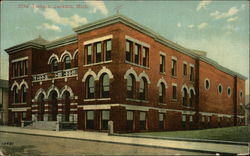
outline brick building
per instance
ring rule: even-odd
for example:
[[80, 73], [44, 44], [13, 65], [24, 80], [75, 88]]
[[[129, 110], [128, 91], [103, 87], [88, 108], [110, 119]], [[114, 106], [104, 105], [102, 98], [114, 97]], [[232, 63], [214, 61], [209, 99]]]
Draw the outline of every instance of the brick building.
[[207, 57], [205, 52], [187, 49], [168, 40], [149, 29], [124, 16], [119, 14], [75, 28], [75, 34], [50, 42], [45, 40], [40, 37], [22, 44], [5, 49], [9, 55], [9, 95], [9, 125], [20, 125], [21, 120], [44, 121], [53, 121], [77, 123], [77, 128], [81, 130], [94, 130], [98, 131], [107, 130], [107, 124], [110, 119], [114, 122], [114, 131], [118, 133], [140, 131], [161, 131], [219, 127], [242, 125], [244, 121], [244, 115], [242, 109], [244, 104], [245, 86], [245, 77], [220, 65]]

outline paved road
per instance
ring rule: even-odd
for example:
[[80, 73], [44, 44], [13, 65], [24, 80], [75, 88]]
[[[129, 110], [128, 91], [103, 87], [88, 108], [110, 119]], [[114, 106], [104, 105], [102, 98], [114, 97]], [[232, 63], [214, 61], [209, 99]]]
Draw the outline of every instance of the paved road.
[[82, 154], [89, 155], [87, 154], [94, 155], [115, 155], [113, 154], [120, 155], [172, 155], [176, 154], [187, 155], [204, 155], [205, 153], [192, 152], [173, 150], [160, 148], [144, 147], [118, 144], [97, 142], [93, 141], [89, 141], [69, 139], [58, 138], [41, 136], [34, 136], [22, 134], [18, 134], [1, 132], [0, 137], [0, 148], [5, 154], [16, 155], [22, 155], [26, 154], [33, 155], [78, 155]]

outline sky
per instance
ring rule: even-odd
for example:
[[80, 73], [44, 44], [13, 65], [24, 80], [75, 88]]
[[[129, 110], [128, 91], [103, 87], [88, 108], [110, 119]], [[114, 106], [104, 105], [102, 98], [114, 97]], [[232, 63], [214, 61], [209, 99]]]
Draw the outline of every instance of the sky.
[[128, 17], [160, 34], [166, 38], [188, 48], [206, 51], [208, 57], [218, 62], [219, 64], [248, 77], [246, 84], [246, 91], [249, 95], [249, 5], [249, 1], [213, 1], [209, 0], [205, 1], [87, 1], [60, 0], [56, 1], [17, 1], [13, 2], [7, 1], [1, 1], [1, 58], [0, 79], [8, 79], [8, 55], [3, 50], [7, 48], [36, 38], [40, 35], [45, 39], [51, 41], [74, 33], [72, 28], [89, 23], [93, 22], [100, 19], [114, 15], [118, 11], [123, 15]]

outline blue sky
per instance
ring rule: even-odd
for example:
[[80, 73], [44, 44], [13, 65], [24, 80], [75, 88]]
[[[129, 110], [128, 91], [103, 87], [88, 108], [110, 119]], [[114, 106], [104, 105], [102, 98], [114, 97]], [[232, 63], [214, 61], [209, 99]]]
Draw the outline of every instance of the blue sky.
[[[23, 42], [36, 38], [40, 35], [47, 40], [54, 40], [67, 35], [73, 34], [72, 27], [74, 27], [95, 21], [116, 14], [116, 8], [120, 7], [120, 13], [157, 32], [166, 38], [186, 47], [189, 48], [207, 51], [207, 56], [213, 59], [222, 65], [248, 77], [249, 79], [249, 5], [248, 1], [97, 1], [62, 1], [33, 1], [29, 2], [21, 1], [16, 2], [4, 1], [1, 4], [1, 74], [0, 78], [4, 79], [8, 79], [8, 56], [4, 51], [4, 49]], [[249, 81], [248, 79], [246, 87], [248, 92]], [[76, 7], [81, 5], [81, 9]]]

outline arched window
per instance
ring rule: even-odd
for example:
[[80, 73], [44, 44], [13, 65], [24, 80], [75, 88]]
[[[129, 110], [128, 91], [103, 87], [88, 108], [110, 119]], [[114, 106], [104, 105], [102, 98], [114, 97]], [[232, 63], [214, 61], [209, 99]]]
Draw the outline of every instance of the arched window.
[[101, 98], [107, 98], [111, 95], [109, 95], [110, 89], [110, 83], [108, 74], [103, 74], [103, 76], [101, 78]]
[[194, 98], [194, 91], [192, 90], [190, 90], [190, 99], [189, 106], [192, 107], [194, 106], [195, 99]]
[[76, 53], [74, 60], [75, 67], [78, 67], [78, 53]]
[[25, 85], [24, 84], [21, 88], [21, 102], [24, 103], [27, 101], [27, 90]]
[[183, 88], [183, 99], [182, 103], [183, 101], [183, 106], [187, 106], [187, 100], [188, 96], [187, 89], [185, 88]]
[[135, 77], [131, 74], [130, 74], [127, 79], [127, 98], [133, 98], [134, 97], [135, 87]]
[[159, 88], [160, 86], [159, 91], [159, 101], [160, 103], [164, 103], [165, 101], [165, 88], [166, 88], [163, 82], [161, 82]]
[[71, 67], [71, 61], [69, 56], [66, 56], [64, 59], [64, 63], [65, 69], [70, 69]]
[[146, 89], [147, 83], [145, 79], [146, 78], [142, 78], [140, 81], [139, 95], [139, 99], [141, 100], [145, 100], [146, 98]]
[[56, 59], [54, 59], [51, 61], [52, 67], [52, 71], [57, 71], [58, 69], [58, 63]]
[[18, 89], [16, 85], [13, 90], [15, 91], [13, 93], [14, 103], [19, 103], [19, 100]]
[[87, 86], [86, 91], [87, 95], [86, 96], [87, 99], [93, 99], [95, 95], [94, 96], [95, 88], [95, 84], [94, 77], [93, 76], [89, 76], [87, 79], [86, 84], [86, 88]]

